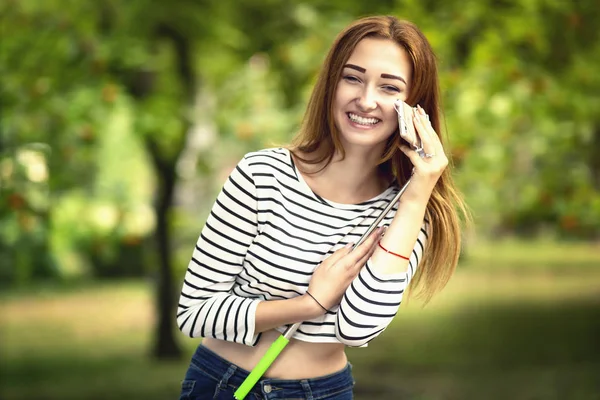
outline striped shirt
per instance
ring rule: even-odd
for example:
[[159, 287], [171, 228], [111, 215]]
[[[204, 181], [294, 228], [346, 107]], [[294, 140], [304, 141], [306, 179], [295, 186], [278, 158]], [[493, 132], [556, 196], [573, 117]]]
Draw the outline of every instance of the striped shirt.
[[[255, 332], [255, 318], [257, 306], [261, 301], [291, 298], [305, 294], [314, 269], [336, 250], [359, 239], [398, 191], [395, 185], [369, 201], [352, 205], [335, 203], [319, 196], [311, 190], [296, 167], [288, 149], [278, 148], [248, 153], [231, 173], [218, 196], [198, 239], [186, 272], [177, 312], [177, 322], [181, 331], [191, 337], [208, 337], [255, 346], [261, 335]], [[427, 237], [424, 225], [414, 246], [406, 272], [382, 275], [374, 270], [368, 261], [346, 291], [340, 304], [332, 308], [324, 315], [303, 323], [293, 337], [306, 342], [344, 343], [349, 346], [363, 346], [382, 332], [396, 315], [404, 292], [421, 260]], [[389, 225], [398, 209], [396, 204], [380, 225]], [[286, 326], [276, 328], [283, 333]]]

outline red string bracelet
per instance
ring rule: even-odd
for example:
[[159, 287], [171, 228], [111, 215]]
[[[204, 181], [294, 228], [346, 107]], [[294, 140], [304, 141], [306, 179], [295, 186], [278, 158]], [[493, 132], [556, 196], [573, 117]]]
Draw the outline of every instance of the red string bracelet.
[[378, 241], [378, 244], [381, 249], [388, 253], [403, 259], [408, 260], [409, 260], [409, 258], [405, 256], [399, 254], [388, 250], [382, 246], [381, 241]]

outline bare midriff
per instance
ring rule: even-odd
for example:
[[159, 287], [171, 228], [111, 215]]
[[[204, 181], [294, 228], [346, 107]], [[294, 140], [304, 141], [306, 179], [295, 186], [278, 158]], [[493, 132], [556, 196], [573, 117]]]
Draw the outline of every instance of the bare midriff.
[[[340, 343], [311, 343], [292, 339], [264, 375], [266, 377], [278, 379], [305, 379], [318, 377], [331, 374], [341, 370], [347, 365], [347, 359], [344, 350], [345, 346]], [[250, 371], [254, 368], [270, 346], [282, 334], [275, 330], [263, 332], [257, 345], [253, 347], [231, 342], [210, 338], [203, 339], [202, 344], [207, 348], [221, 357], [243, 369]]]

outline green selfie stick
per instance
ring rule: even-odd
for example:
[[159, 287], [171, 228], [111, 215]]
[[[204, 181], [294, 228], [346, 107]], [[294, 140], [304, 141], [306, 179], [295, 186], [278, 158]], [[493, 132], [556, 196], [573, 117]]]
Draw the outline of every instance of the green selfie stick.
[[[290, 339], [302, 323], [296, 323], [286, 329], [285, 332], [274, 341], [265, 354], [234, 394], [235, 400], [243, 400], [258, 381], [287, 345]], [[408, 186], [410, 179], [409, 179], [390, 203], [386, 207], [375, 221], [371, 225], [355, 245], [353, 249], [363, 243], [371, 233], [379, 224], [397, 202]]]
[[274, 341], [265, 354], [234, 394], [235, 399], [239, 400], [243, 400], [250, 391], [290, 341], [283, 334]]

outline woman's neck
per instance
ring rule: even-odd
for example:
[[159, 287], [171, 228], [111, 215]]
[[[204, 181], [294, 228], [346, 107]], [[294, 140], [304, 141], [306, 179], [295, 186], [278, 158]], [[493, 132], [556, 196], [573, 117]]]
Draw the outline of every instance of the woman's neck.
[[321, 171], [322, 165], [303, 165], [303, 170], [314, 171], [320, 171], [313, 174], [305, 174], [304, 179], [314, 192], [325, 199], [344, 204], [356, 204], [370, 199], [382, 193], [390, 185], [378, 169], [379, 153], [373, 152], [346, 151], [345, 156], [342, 160], [341, 154], [335, 154], [331, 162]]

